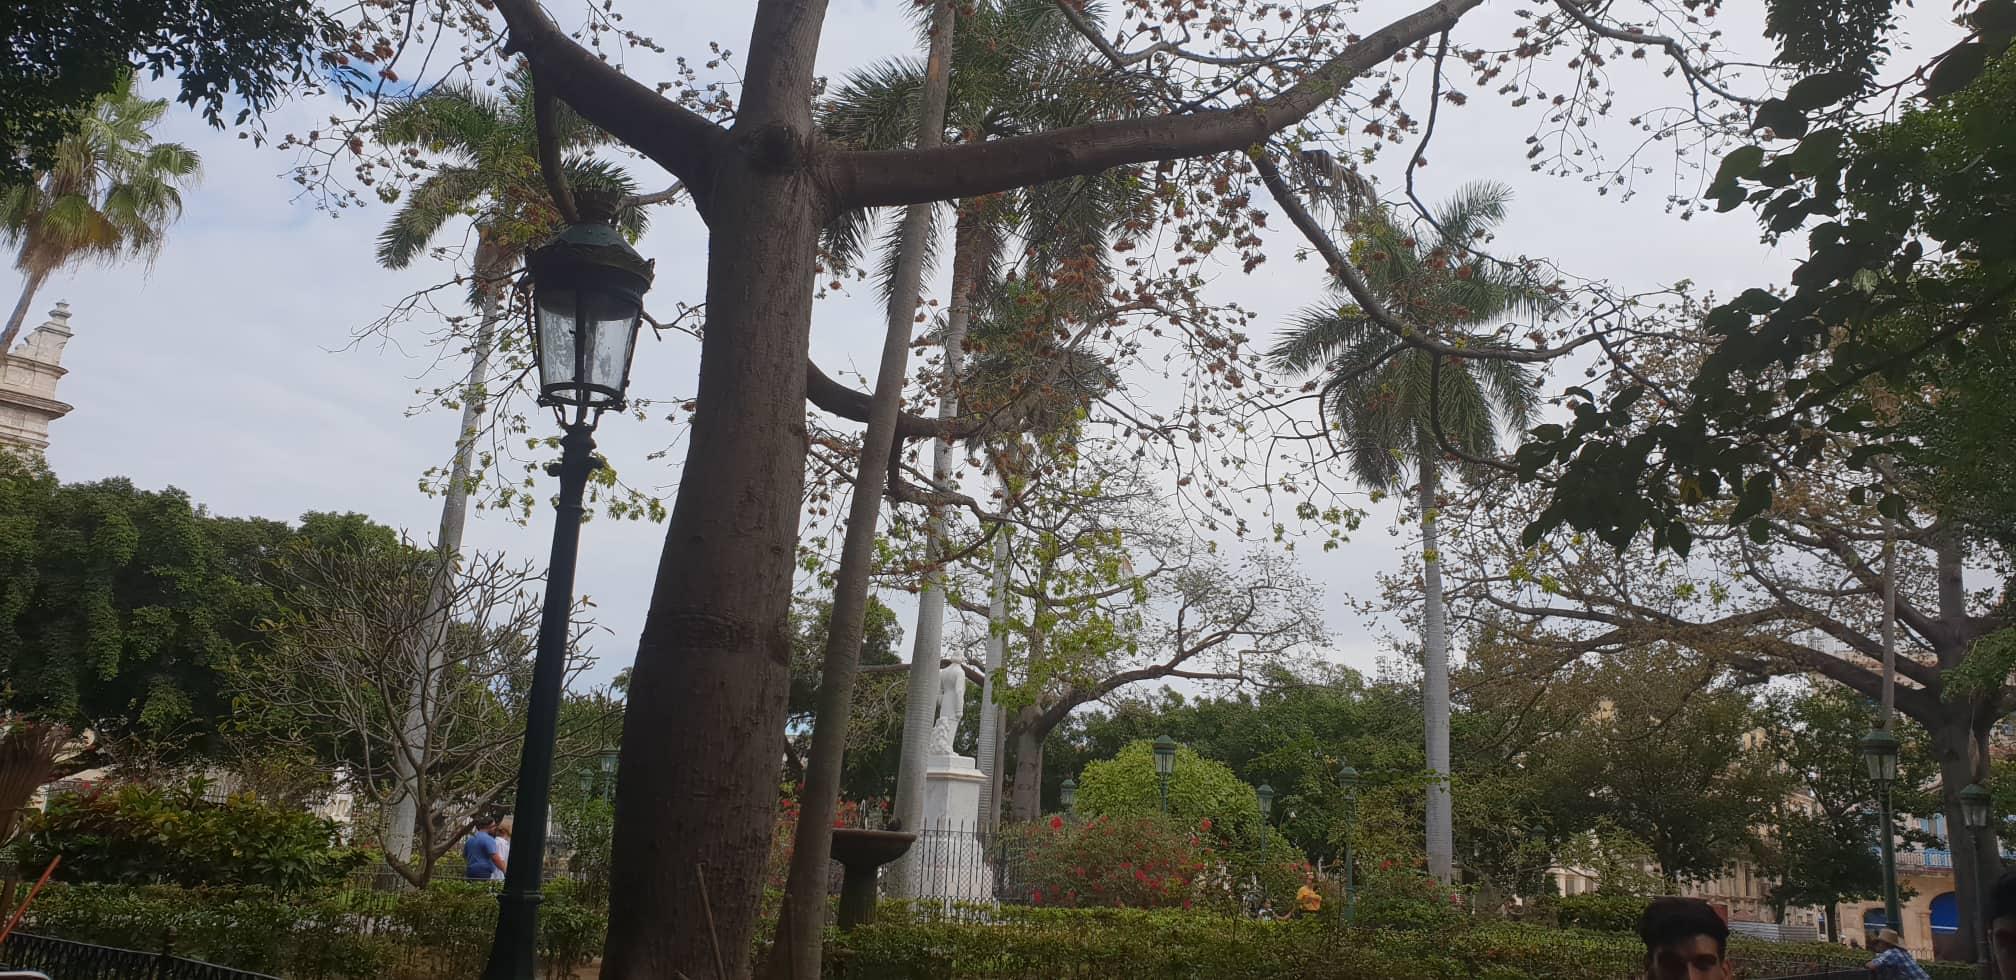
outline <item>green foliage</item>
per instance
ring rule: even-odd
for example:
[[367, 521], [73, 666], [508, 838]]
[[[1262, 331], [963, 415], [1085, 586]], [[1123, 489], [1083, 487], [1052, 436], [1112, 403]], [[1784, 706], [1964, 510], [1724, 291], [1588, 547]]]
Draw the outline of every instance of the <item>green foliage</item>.
[[[1004, 908], [990, 924], [914, 921], [891, 916], [828, 941], [828, 976], [856, 980], [1090, 980], [1117, 977], [1249, 980], [1608, 980], [1641, 974], [1645, 949], [1634, 935], [1494, 922], [1420, 930], [1344, 928], [1329, 916], [1291, 922], [1261, 922], [1170, 910], [1036, 910]], [[1836, 945], [1770, 943], [1735, 937], [1729, 947], [1742, 977], [1744, 962], [1766, 963], [1798, 973], [1861, 969], [1868, 954]], [[1969, 966], [1930, 964], [1934, 980], [1963, 980], [1974, 975]]]
[[1442, 884], [1414, 863], [1387, 859], [1376, 862], [1359, 862], [1356, 882], [1356, 921], [1359, 925], [1390, 929], [1415, 930], [1434, 930], [1452, 927], [1468, 917], [1462, 891]]
[[[179, 79], [179, 101], [199, 109], [213, 125], [223, 125], [226, 104], [243, 106], [234, 121], [241, 124], [282, 97], [292, 85], [315, 70], [315, 54], [332, 40], [336, 22], [311, 0], [197, 0], [175, 3], [108, 3], [95, 0], [40, 0], [13, 5], [7, 22], [6, 49], [12, 54], [0, 67], [0, 184], [22, 181], [29, 171], [48, 168], [95, 99], [122, 91], [138, 67]], [[345, 68], [332, 77], [351, 84], [362, 75]]]
[[[2016, 248], [1999, 218], [2016, 206], [2016, 147], [2005, 112], [2016, 96], [2016, 57], [2000, 52], [2009, 40], [2010, 0], [1991, 0], [1975, 8], [1977, 38], [1954, 48], [1934, 72], [1928, 98], [1893, 120], [1857, 128], [1832, 123], [1803, 132], [1795, 146], [1773, 153], [1760, 144], [1730, 153], [1707, 192], [1726, 211], [1751, 202], [1770, 240], [1807, 228], [1807, 255], [1784, 295], [1754, 287], [1706, 312], [1703, 337], [1710, 349], [1677, 401], [1668, 393], [1655, 419], [1633, 408], [1648, 392], [1635, 378], [1602, 395], [1578, 389], [1571, 424], [1540, 426], [1518, 454], [1522, 479], [1549, 481], [1553, 499], [1524, 532], [1529, 545], [1559, 526], [1590, 533], [1619, 548], [1649, 526], [1654, 544], [1685, 554], [1692, 540], [1688, 520], [1717, 520], [1767, 538], [1770, 526], [1759, 519], [1778, 492], [1774, 471], [1812, 464], [1829, 445], [1852, 440], [1848, 465], [1869, 474], [1848, 496], [1898, 517], [1906, 506], [1895, 484], [1876, 479], [1875, 461], [1892, 457], [1909, 469], [1944, 471], [1956, 447], [1986, 446], [1985, 461], [1960, 461], [1952, 477], [1928, 481], [1950, 498], [2005, 497], [1991, 432], [2009, 403], [1995, 394], [2009, 384], [2003, 338], [2016, 300]], [[1946, 404], [1942, 391], [1951, 383], [1962, 397]], [[1811, 16], [1831, 18], [1834, 5], [1818, 5]], [[1889, 14], [1865, 4], [1864, 12], [1880, 20]]]
[[[493, 936], [498, 905], [494, 885], [441, 881], [424, 890], [395, 893], [328, 892], [284, 894], [258, 888], [199, 888], [51, 884], [38, 898], [23, 928], [36, 934], [126, 948], [152, 948], [173, 928], [177, 954], [237, 968], [288, 976], [349, 980], [415, 980], [480, 974]], [[599, 953], [606, 929], [604, 914], [580, 900], [572, 881], [548, 882], [541, 903], [538, 948], [545, 978], [564, 977]]]
[[[843, 799], [882, 799], [893, 796], [901, 746], [903, 674], [860, 676], [855, 686], [841, 786]], [[802, 777], [803, 758], [808, 754], [824, 660], [831, 610], [831, 597], [814, 598], [795, 597], [791, 615], [792, 640], [787, 720], [789, 778]], [[860, 658], [862, 666], [886, 666], [903, 662], [897, 652], [904, 634], [896, 613], [871, 594], [865, 613]], [[977, 711], [968, 715], [977, 722]]]
[[[1305, 310], [1268, 356], [1275, 367], [1295, 375], [1323, 370], [1322, 403], [1341, 431], [1344, 452], [1355, 475], [1369, 486], [1389, 490], [1407, 486], [1414, 472], [1405, 462], [1441, 464], [1443, 439], [1473, 456], [1495, 455], [1501, 425], [1524, 428], [1537, 401], [1536, 377], [1528, 365], [1501, 359], [1455, 360], [1410, 347], [1356, 306], [1340, 287], [1338, 299], [1327, 307]], [[1364, 222], [1351, 254], [1365, 269], [1365, 282], [1394, 316], [1443, 342], [1481, 350], [1503, 347], [1493, 334], [1464, 329], [1514, 315], [1541, 315], [1554, 307], [1553, 295], [1525, 270], [1474, 260], [1468, 250], [1502, 220], [1512, 192], [1500, 184], [1474, 183], [1463, 186], [1436, 214], [1437, 237], [1427, 242], [1383, 212]]]
[[1549, 897], [1541, 902], [1542, 911], [1553, 914], [1559, 927], [1611, 932], [1634, 933], [1651, 899], [1643, 896], [1599, 892], [1568, 896]]
[[[1187, 746], [1179, 745], [1168, 787], [1167, 816], [1189, 826], [1211, 821], [1211, 831], [1229, 841], [1255, 842], [1260, 824], [1255, 787], [1241, 781], [1226, 765], [1203, 757]], [[1089, 818], [1103, 816], [1121, 820], [1155, 817], [1161, 810], [1151, 741], [1133, 741], [1111, 759], [1088, 763], [1078, 781], [1077, 811]]]
[[334, 883], [364, 863], [365, 853], [341, 844], [339, 825], [296, 808], [263, 802], [249, 795], [232, 795], [219, 804], [204, 801], [205, 785], [200, 779], [171, 790], [129, 784], [89, 795], [60, 794], [41, 813], [30, 813], [18, 851], [25, 874], [34, 873], [59, 853], [63, 858], [57, 880], [94, 883], [252, 886], [293, 893]]
[[555, 819], [571, 850], [568, 863], [569, 869], [576, 877], [581, 899], [591, 905], [606, 906], [609, 891], [614, 822], [614, 805], [606, 799], [590, 798], [555, 804]]
[[273, 520], [217, 518], [198, 508], [180, 490], [146, 491], [123, 479], [63, 485], [46, 468], [17, 454], [0, 454], [0, 692], [6, 710], [94, 731], [127, 754], [166, 757], [214, 750], [220, 723], [231, 711], [218, 671], [239, 649], [262, 641], [256, 626], [277, 612], [277, 601], [261, 580], [288, 542], [301, 536], [370, 537], [391, 534], [357, 515], [307, 515], [299, 532]]

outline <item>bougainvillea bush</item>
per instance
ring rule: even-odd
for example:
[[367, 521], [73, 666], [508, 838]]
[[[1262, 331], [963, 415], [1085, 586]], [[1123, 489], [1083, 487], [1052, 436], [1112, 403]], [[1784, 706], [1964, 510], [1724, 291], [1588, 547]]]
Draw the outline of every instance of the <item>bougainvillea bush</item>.
[[1223, 845], [1208, 819], [1191, 826], [1173, 819], [1149, 817], [1115, 819], [1102, 816], [1081, 822], [1056, 817], [1014, 829], [1025, 866], [1022, 882], [1031, 905], [1073, 908], [1156, 908], [1231, 907], [1237, 900], [1233, 877], [1223, 857]]

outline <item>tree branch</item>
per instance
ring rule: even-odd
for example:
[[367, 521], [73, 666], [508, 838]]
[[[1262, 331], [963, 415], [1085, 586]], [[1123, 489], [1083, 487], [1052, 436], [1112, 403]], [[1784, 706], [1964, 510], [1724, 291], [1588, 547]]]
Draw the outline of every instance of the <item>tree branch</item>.
[[504, 51], [523, 55], [534, 68], [538, 86], [565, 101], [582, 116], [674, 174], [693, 193], [697, 208], [706, 216], [714, 161], [726, 148], [726, 131], [698, 114], [665, 100], [646, 85], [630, 78], [568, 37], [540, 8], [537, 0], [494, 0], [508, 27], [509, 35]]
[[1244, 150], [1301, 121], [1340, 92], [1357, 77], [1412, 44], [1449, 28], [1484, 0], [1438, 0], [1346, 46], [1337, 55], [1279, 96], [1246, 106], [1148, 118], [1104, 121], [1035, 134], [921, 150], [853, 151], [831, 155], [826, 168], [838, 209], [923, 203], [977, 196], [1138, 163]]

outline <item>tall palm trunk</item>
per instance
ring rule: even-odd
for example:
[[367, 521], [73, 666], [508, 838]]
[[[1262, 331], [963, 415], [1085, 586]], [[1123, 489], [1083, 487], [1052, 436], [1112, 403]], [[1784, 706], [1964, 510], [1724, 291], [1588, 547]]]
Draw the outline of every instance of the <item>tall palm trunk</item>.
[[1449, 727], [1450, 707], [1448, 655], [1443, 586], [1440, 571], [1437, 527], [1438, 467], [1432, 445], [1421, 451], [1420, 482], [1424, 606], [1423, 631], [1425, 752], [1431, 779], [1426, 802], [1426, 849], [1429, 874], [1445, 884], [1453, 881], [1453, 840], [1450, 789]]
[[23, 288], [4, 330], [0, 335], [0, 362], [4, 360], [11, 351], [23, 326], [35, 296], [46, 281], [52, 270], [36, 267], [28, 270], [24, 280]]
[[[852, 693], [858, 675], [876, 530], [907, 370], [907, 361], [931, 226], [931, 203], [909, 206], [899, 232], [898, 258], [888, 305], [885, 337], [854, 487], [828, 629], [810, 755], [782, 908], [779, 913], [768, 973], [776, 980], [820, 977], [833, 825], [837, 809]], [[927, 63], [919, 114], [918, 147], [942, 143], [954, 20], [952, 0], [936, 0], [933, 7]], [[935, 681], [936, 671], [913, 664], [912, 674], [925, 673]]]
[[[436, 540], [438, 564], [426, 608], [429, 621], [422, 634], [425, 648], [414, 653], [421, 665], [408, 698], [402, 741], [391, 762], [401, 792], [386, 820], [385, 852], [400, 862], [410, 862], [421, 801], [429, 795], [424, 790], [430, 738], [427, 731], [434, 681], [450, 620], [448, 608], [466, 525], [469, 493], [477, 438], [487, 404], [486, 385], [500, 311], [501, 280], [510, 272], [508, 258], [481, 229], [474, 267], [479, 289], [479, 319], [472, 343], [468, 382], [461, 395], [462, 412]], [[432, 853], [405, 877], [423, 886], [430, 873]]]
[[[926, 566], [919, 603], [909, 678], [894, 811], [901, 827], [910, 831], [922, 827], [924, 789], [938, 689], [937, 666], [941, 656], [946, 599], [943, 569], [937, 566], [945, 552], [945, 508], [933, 505], [927, 515], [924, 559]], [[955, 418], [961, 410], [957, 390], [963, 358], [963, 345], [970, 321], [972, 298], [989, 243], [987, 226], [976, 205], [961, 203], [955, 225], [951, 294], [943, 343], [944, 351], [939, 408], [940, 418]], [[954, 451], [949, 440], [934, 439], [932, 481], [939, 490], [951, 488]], [[908, 897], [912, 891], [914, 862], [905, 860], [890, 877], [892, 896]]]
[[[1006, 635], [1006, 593], [1010, 544], [1008, 528], [1004, 527], [997, 531], [993, 546], [988, 625], [978, 739], [978, 756], [985, 779], [981, 785], [979, 827], [984, 832], [998, 829], [1001, 806], [1003, 741], [1002, 736], [1003, 706], [995, 703], [995, 682], [1005, 659]], [[1005, 473], [1002, 479], [1005, 501], [1007, 484]]]

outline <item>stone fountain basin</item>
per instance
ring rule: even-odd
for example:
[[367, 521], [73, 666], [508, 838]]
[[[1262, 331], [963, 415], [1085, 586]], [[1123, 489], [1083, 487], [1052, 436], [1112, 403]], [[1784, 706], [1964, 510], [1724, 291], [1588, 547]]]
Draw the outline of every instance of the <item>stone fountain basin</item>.
[[832, 832], [831, 858], [849, 869], [872, 870], [899, 858], [909, 849], [916, 839], [916, 834], [907, 832], [853, 828], [835, 828]]

